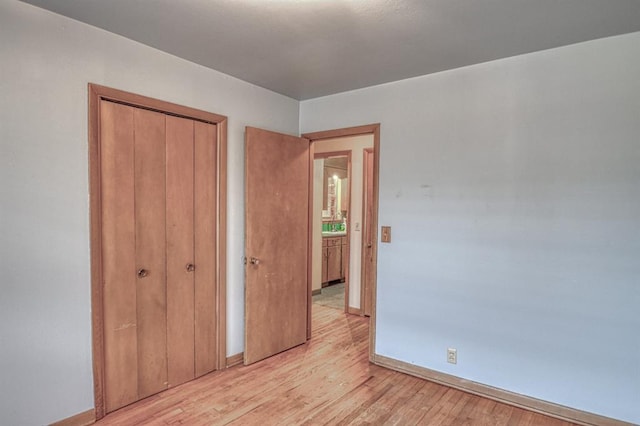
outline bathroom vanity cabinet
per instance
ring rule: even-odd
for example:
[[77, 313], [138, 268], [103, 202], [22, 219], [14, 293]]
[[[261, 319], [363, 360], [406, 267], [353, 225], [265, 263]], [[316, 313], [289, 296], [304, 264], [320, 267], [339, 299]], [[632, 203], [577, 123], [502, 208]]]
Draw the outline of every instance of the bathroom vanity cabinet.
[[335, 281], [341, 281], [345, 279], [347, 244], [347, 236], [340, 236], [338, 237], [322, 237], [323, 244], [322, 251], [323, 255], [322, 272], [322, 285], [325, 286], [330, 282]]

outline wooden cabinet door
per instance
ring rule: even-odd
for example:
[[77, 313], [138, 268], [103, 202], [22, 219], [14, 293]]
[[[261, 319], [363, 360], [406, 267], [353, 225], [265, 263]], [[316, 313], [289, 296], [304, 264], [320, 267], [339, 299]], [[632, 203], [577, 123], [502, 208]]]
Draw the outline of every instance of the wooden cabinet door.
[[323, 246], [322, 251], [322, 276], [321, 283], [325, 283], [328, 282], [328, 273], [327, 275], [328, 267], [328, 248]]
[[327, 281], [332, 281], [337, 280], [341, 278], [342, 270], [342, 258], [341, 247], [338, 243], [337, 245], [333, 245], [327, 248], [328, 253], [327, 268]]
[[247, 259], [245, 289], [245, 342], [244, 363], [250, 364], [303, 343], [307, 339], [308, 304], [309, 300], [308, 261], [309, 240], [310, 146], [307, 139], [247, 127], [245, 135], [245, 222], [246, 226], [245, 255]]

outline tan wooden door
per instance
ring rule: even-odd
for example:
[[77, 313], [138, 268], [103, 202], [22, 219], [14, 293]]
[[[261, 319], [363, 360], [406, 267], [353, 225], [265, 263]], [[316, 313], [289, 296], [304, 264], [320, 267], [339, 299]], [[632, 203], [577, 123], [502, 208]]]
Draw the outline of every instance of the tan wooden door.
[[215, 369], [216, 346], [215, 325], [215, 229], [213, 225], [216, 209], [215, 193], [216, 133], [214, 125], [112, 102], [101, 100], [101, 177], [104, 336], [105, 408], [109, 412]]
[[307, 139], [247, 127], [245, 137], [245, 191], [246, 228], [245, 255], [247, 259], [245, 299], [245, 342], [244, 363], [250, 364], [303, 343], [306, 341], [309, 297], [308, 275], [309, 225], [310, 144]]

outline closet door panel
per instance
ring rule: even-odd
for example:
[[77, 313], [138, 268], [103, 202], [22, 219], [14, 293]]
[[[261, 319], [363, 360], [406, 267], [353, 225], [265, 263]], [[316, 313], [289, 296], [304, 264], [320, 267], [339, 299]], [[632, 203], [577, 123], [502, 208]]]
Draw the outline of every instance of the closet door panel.
[[215, 218], [217, 209], [217, 130], [216, 125], [199, 122], [195, 122], [195, 247], [196, 264], [195, 283], [195, 373], [198, 377], [216, 369], [217, 346], [216, 341], [216, 331], [217, 327], [215, 306], [217, 285], [215, 272], [217, 231]]
[[100, 134], [101, 146], [100, 169], [102, 216], [102, 255], [103, 277], [104, 341], [105, 397], [105, 408], [108, 413], [138, 399], [137, 382], [137, 333], [134, 198], [134, 141], [133, 108], [101, 100], [100, 107], [101, 119]]
[[[174, 386], [195, 378], [194, 351], [194, 276], [200, 267], [194, 258], [194, 121], [167, 115], [166, 120], [167, 137], [166, 142], [167, 179], [167, 327], [168, 386]], [[187, 265], [193, 265], [194, 270]]]
[[138, 356], [138, 386], [139, 398], [143, 398], [167, 388], [166, 339], [166, 315], [165, 202], [165, 115], [135, 107], [134, 112], [135, 140], [135, 225], [136, 265], [139, 275], [137, 280]]

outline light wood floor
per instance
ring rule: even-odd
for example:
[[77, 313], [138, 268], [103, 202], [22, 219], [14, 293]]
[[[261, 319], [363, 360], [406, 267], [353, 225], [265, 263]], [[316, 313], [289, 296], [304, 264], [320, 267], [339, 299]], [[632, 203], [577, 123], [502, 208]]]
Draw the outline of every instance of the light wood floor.
[[98, 425], [228, 425], [415, 425], [533, 425], [556, 426], [572, 424], [496, 402], [369, 364], [367, 359], [368, 319], [355, 316], [346, 316], [342, 311], [314, 304], [313, 311], [313, 337], [309, 343], [250, 366], [240, 366], [214, 373], [138, 402], [106, 416]]

